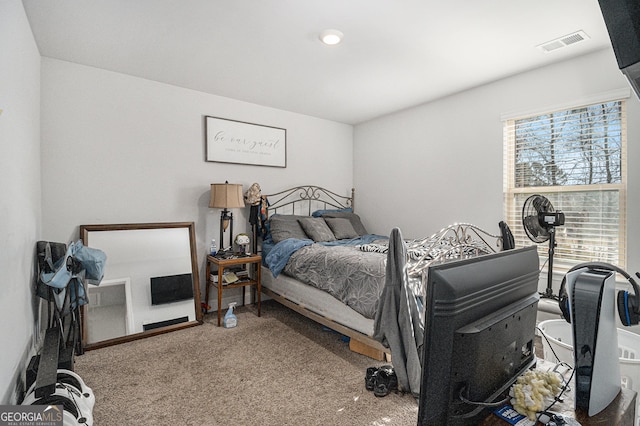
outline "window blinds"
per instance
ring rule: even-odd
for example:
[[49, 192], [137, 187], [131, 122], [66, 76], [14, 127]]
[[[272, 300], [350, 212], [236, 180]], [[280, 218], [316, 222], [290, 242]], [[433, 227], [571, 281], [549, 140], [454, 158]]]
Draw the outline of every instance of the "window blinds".
[[[566, 225], [556, 228], [557, 245], [553, 261], [561, 268], [588, 261], [602, 261], [624, 267], [626, 259], [626, 121], [625, 101], [618, 100], [540, 114], [504, 121], [504, 171], [505, 215], [516, 240], [516, 247], [534, 244], [527, 237], [521, 223], [522, 207], [527, 197], [533, 194], [545, 195], [557, 210], [564, 211]], [[540, 257], [547, 258], [548, 244], [539, 244]]]

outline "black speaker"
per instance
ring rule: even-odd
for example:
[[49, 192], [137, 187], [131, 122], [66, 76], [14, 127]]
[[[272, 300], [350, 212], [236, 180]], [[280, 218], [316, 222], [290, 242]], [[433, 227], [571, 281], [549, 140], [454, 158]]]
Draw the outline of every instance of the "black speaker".
[[629, 80], [637, 95], [640, 97], [640, 2], [637, 0], [599, 0], [600, 7], [609, 35], [612, 45], [619, 67]]

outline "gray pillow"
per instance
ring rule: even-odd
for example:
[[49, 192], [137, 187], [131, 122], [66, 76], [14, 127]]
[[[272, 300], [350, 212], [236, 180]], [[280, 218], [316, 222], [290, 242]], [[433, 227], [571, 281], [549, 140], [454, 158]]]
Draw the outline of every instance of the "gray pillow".
[[335, 241], [336, 238], [328, 226], [323, 218], [306, 217], [306, 218], [298, 220], [300, 224], [308, 236], [316, 242], [324, 242]]
[[359, 234], [355, 230], [349, 219], [343, 218], [325, 218], [325, 221], [333, 233], [336, 239], [350, 239], [359, 237]]
[[358, 234], [359, 236], [369, 234], [357, 214], [349, 212], [332, 212], [330, 213], [326, 213], [321, 216], [324, 218], [344, 218], [349, 219], [354, 229]]
[[276, 214], [269, 219], [271, 236], [274, 242], [277, 243], [289, 238], [303, 239], [307, 239], [309, 238], [297, 220], [307, 216], [289, 215], [284, 215]]

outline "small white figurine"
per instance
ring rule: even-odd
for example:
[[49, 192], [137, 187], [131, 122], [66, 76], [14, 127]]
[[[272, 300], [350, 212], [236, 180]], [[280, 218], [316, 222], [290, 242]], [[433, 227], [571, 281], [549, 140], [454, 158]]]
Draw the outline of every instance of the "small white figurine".
[[250, 254], [248, 250], [250, 242], [250, 238], [247, 234], [241, 233], [242, 234], [238, 234], [235, 238], [235, 243], [239, 246], [240, 250], [240, 252], [246, 254]]

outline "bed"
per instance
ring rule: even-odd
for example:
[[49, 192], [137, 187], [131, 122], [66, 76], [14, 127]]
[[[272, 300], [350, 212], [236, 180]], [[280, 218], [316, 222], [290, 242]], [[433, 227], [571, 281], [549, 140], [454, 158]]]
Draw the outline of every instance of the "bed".
[[[353, 188], [350, 195], [344, 196], [321, 187], [308, 185], [295, 187], [277, 193], [263, 195], [259, 222], [254, 228], [254, 242], [258, 235], [262, 235], [262, 290], [267, 296], [317, 322], [348, 337], [351, 350], [378, 360], [388, 359], [389, 349], [373, 338], [375, 315], [384, 284], [388, 245], [388, 236], [369, 234], [355, 210]], [[464, 256], [474, 256], [501, 250], [501, 237], [487, 232], [471, 224], [454, 224], [427, 238], [405, 240], [408, 255], [407, 268], [411, 290], [416, 296], [423, 297], [425, 273], [430, 264]]]

